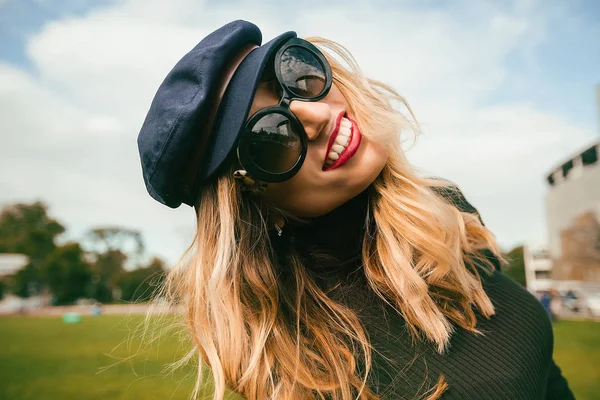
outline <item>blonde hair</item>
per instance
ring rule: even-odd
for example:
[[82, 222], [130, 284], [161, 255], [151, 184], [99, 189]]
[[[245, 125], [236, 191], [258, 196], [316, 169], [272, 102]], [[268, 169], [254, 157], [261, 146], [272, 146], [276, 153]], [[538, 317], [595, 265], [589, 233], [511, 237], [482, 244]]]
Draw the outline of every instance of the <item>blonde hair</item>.
[[[170, 301], [184, 307], [186, 322], [199, 363], [195, 397], [205, 379], [202, 366], [206, 363], [213, 375], [215, 400], [224, 398], [226, 386], [249, 399], [380, 399], [368, 386], [372, 349], [359, 319], [351, 309], [331, 299], [313, 279], [294, 250], [284, 255], [276, 254], [269, 235], [269, 223], [273, 210], [257, 198], [241, 191], [228, 172], [201, 190], [196, 209], [198, 220], [197, 232], [186, 262], [174, 268], [168, 276], [164, 290]], [[402, 315], [414, 337], [433, 341], [441, 353], [447, 347], [453, 324], [477, 333], [474, 307], [485, 317], [492, 316], [494, 309], [480, 282], [478, 270], [492, 267], [481, 251], [488, 248], [497, 255], [498, 251], [493, 237], [474, 215], [462, 213], [431, 188], [447, 186], [447, 182], [419, 177], [404, 157], [397, 134], [414, 124], [394, 107], [394, 101], [404, 105], [412, 115], [407, 103], [391, 88], [379, 82], [365, 78], [349, 52], [334, 42], [320, 38], [309, 38], [311, 42], [321, 48], [331, 64], [335, 83], [345, 97], [364, 136], [387, 143], [391, 151], [389, 161], [374, 183], [369, 209], [371, 216], [362, 251], [364, 273], [372, 290]], [[437, 385], [421, 397], [438, 398], [447, 386], [441, 376]], [[283, 264], [287, 270], [281, 274]]]

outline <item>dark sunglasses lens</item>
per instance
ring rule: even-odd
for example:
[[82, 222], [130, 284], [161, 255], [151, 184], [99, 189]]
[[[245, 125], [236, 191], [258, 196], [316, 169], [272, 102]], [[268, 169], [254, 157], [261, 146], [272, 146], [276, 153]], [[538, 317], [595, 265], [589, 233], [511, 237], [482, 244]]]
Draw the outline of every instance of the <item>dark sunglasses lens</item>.
[[290, 170], [296, 163], [300, 157], [302, 149], [302, 144], [300, 134], [296, 132], [290, 120], [284, 115], [276, 113], [272, 113], [264, 116], [253, 126], [252, 131], [253, 134], [249, 142], [249, 151], [254, 163], [263, 170], [274, 173], [282, 173]]
[[322, 93], [325, 88], [326, 82], [325, 70], [319, 59], [312, 53], [303, 47], [295, 46], [291, 46], [284, 51], [281, 56], [281, 63], [279, 67], [283, 81], [282, 83], [294, 94], [303, 97], [315, 97]]

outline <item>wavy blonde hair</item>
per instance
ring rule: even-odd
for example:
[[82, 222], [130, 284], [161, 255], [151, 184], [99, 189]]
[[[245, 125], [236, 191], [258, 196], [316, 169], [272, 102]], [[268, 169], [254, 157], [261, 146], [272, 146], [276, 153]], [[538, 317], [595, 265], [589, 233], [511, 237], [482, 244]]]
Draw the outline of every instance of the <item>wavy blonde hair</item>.
[[[167, 278], [164, 291], [170, 301], [184, 308], [187, 327], [199, 362], [195, 397], [206, 380], [202, 366], [208, 365], [214, 382], [214, 400], [222, 399], [227, 387], [249, 399], [380, 399], [368, 386], [372, 349], [359, 319], [352, 310], [331, 299], [313, 279], [294, 250], [282, 256], [276, 253], [270, 239], [269, 228], [274, 211], [258, 198], [242, 192], [228, 172], [201, 189], [196, 209], [198, 223], [197, 232], [186, 261], [175, 267]], [[362, 253], [365, 277], [372, 290], [402, 315], [414, 337], [434, 342], [441, 353], [447, 347], [453, 324], [477, 333], [474, 308], [485, 317], [492, 316], [494, 309], [482, 286], [478, 271], [493, 268], [482, 252], [486, 248], [499, 255], [495, 239], [473, 214], [463, 213], [432, 189], [449, 183], [420, 177], [404, 158], [398, 134], [416, 125], [393, 106], [396, 102], [412, 113], [405, 100], [389, 86], [365, 77], [348, 51], [334, 42], [320, 38], [310, 38], [325, 54], [331, 65], [335, 83], [347, 100], [353, 114], [365, 137], [386, 142], [389, 147], [389, 160], [373, 185], [368, 222]], [[447, 385], [441, 376], [437, 385], [420, 397], [438, 398]], [[286, 274], [280, 274], [283, 263], [286, 268]]]

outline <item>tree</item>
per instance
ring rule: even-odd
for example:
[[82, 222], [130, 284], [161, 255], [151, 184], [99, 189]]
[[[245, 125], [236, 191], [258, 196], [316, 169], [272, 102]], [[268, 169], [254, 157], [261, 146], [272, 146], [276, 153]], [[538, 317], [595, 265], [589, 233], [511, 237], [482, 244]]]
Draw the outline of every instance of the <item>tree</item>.
[[96, 254], [94, 262], [92, 264], [93, 280], [92, 297], [101, 302], [108, 302], [112, 301], [121, 275], [124, 271], [124, 265], [127, 259], [127, 255], [119, 250], [109, 250], [103, 253]]
[[524, 260], [524, 247], [521, 245], [514, 248], [508, 252], [505, 256], [509, 264], [507, 268], [503, 271], [506, 272], [504, 273], [523, 286], [526, 286], [526, 282]]
[[[131, 268], [139, 266], [144, 252], [144, 245], [140, 232], [120, 227], [101, 227], [92, 229], [84, 239], [81, 246], [77, 243], [70, 243], [57, 247], [56, 238], [66, 230], [59, 222], [48, 216], [47, 207], [42, 201], [30, 204], [16, 204], [5, 207], [0, 213], [0, 253], [20, 253], [29, 257], [29, 264], [16, 273], [10, 281], [14, 293], [23, 297], [49, 290], [58, 304], [70, 303], [80, 297], [92, 297], [103, 302], [110, 302], [119, 291], [126, 264]], [[138, 286], [151, 274], [161, 276], [162, 262], [155, 260], [138, 272], [133, 272], [122, 282], [129, 282], [128, 291], [135, 280]], [[0, 297], [5, 292], [0, 286]], [[91, 250], [86, 253], [83, 249]], [[130, 297], [135, 296], [129, 292]]]
[[6, 285], [5, 281], [0, 279], [0, 299], [1, 301], [4, 297], [6, 290]]
[[113, 227], [101, 227], [90, 230], [86, 238], [85, 242], [93, 253], [98, 254], [104, 254], [114, 250], [118, 250], [122, 253], [127, 255], [127, 257], [133, 261], [138, 261], [139, 257], [143, 254], [145, 248], [140, 231], [125, 228], [112, 226]]
[[44, 203], [38, 201], [30, 204], [20, 203], [5, 207], [0, 214], [0, 253], [19, 253], [29, 256], [30, 263], [15, 275], [13, 291], [24, 298], [41, 290], [48, 285], [43, 276], [42, 271], [46, 259], [56, 248], [55, 240], [65, 229], [62, 224], [48, 216], [47, 207]]
[[85, 262], [83, 251], [78, 243], [70, 243], [59, 247], [48, 257], [44, 270], [45, 279], [48, 283], [49, 288], [53, 295], [55, 304], [69, 304], [80, 298], [89, 296], [90, 287], [92, 275], [89, 265]]
[[125, 266], [129, 261], [134, 267], [137, 266], [144, 251], [144, 244], [141, 235], [139, 231], [114, 226], [112, 227], [101, 227], [92, 229], [87, 235], [85, 239], [86, 246], [90, 249], [93, 260], [92, 265], [93, 278], [92, 291], [93, 297], [102, 302], [109, 302], [113, 300], [114, 295], [119, 289], [119, 284], [121, 277], [125, 270]]
[[165, 276], [164, 262], [158, 258], [153, 258], [147, 266], [128, 271], [122, 274], [119, 284], [122, 291], [122, 299], [127, 301], [134, 302], [149, 301], [157, 288], [163, 283]]
[[12, 292], [16, 295], [22, 297], [28, 297], [40, 292], [40, 288], [42, 279], [38, 270], [31, 262], [15, 274], [12, 287]]

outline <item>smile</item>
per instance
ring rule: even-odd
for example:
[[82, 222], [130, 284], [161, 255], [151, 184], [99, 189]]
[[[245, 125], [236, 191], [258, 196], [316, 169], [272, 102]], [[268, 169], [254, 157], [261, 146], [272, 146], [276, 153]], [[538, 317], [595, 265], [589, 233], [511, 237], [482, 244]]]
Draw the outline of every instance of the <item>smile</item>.
[[341, 166], [353, 156], [359, 147], [361, 140], [361, 135], [355, 122], [350, 119], [342, 111], [337, 118], [335, 127], [331, 134], [329, 141], [324, 164], [322, 170], [326, 171], [335, 169]]

